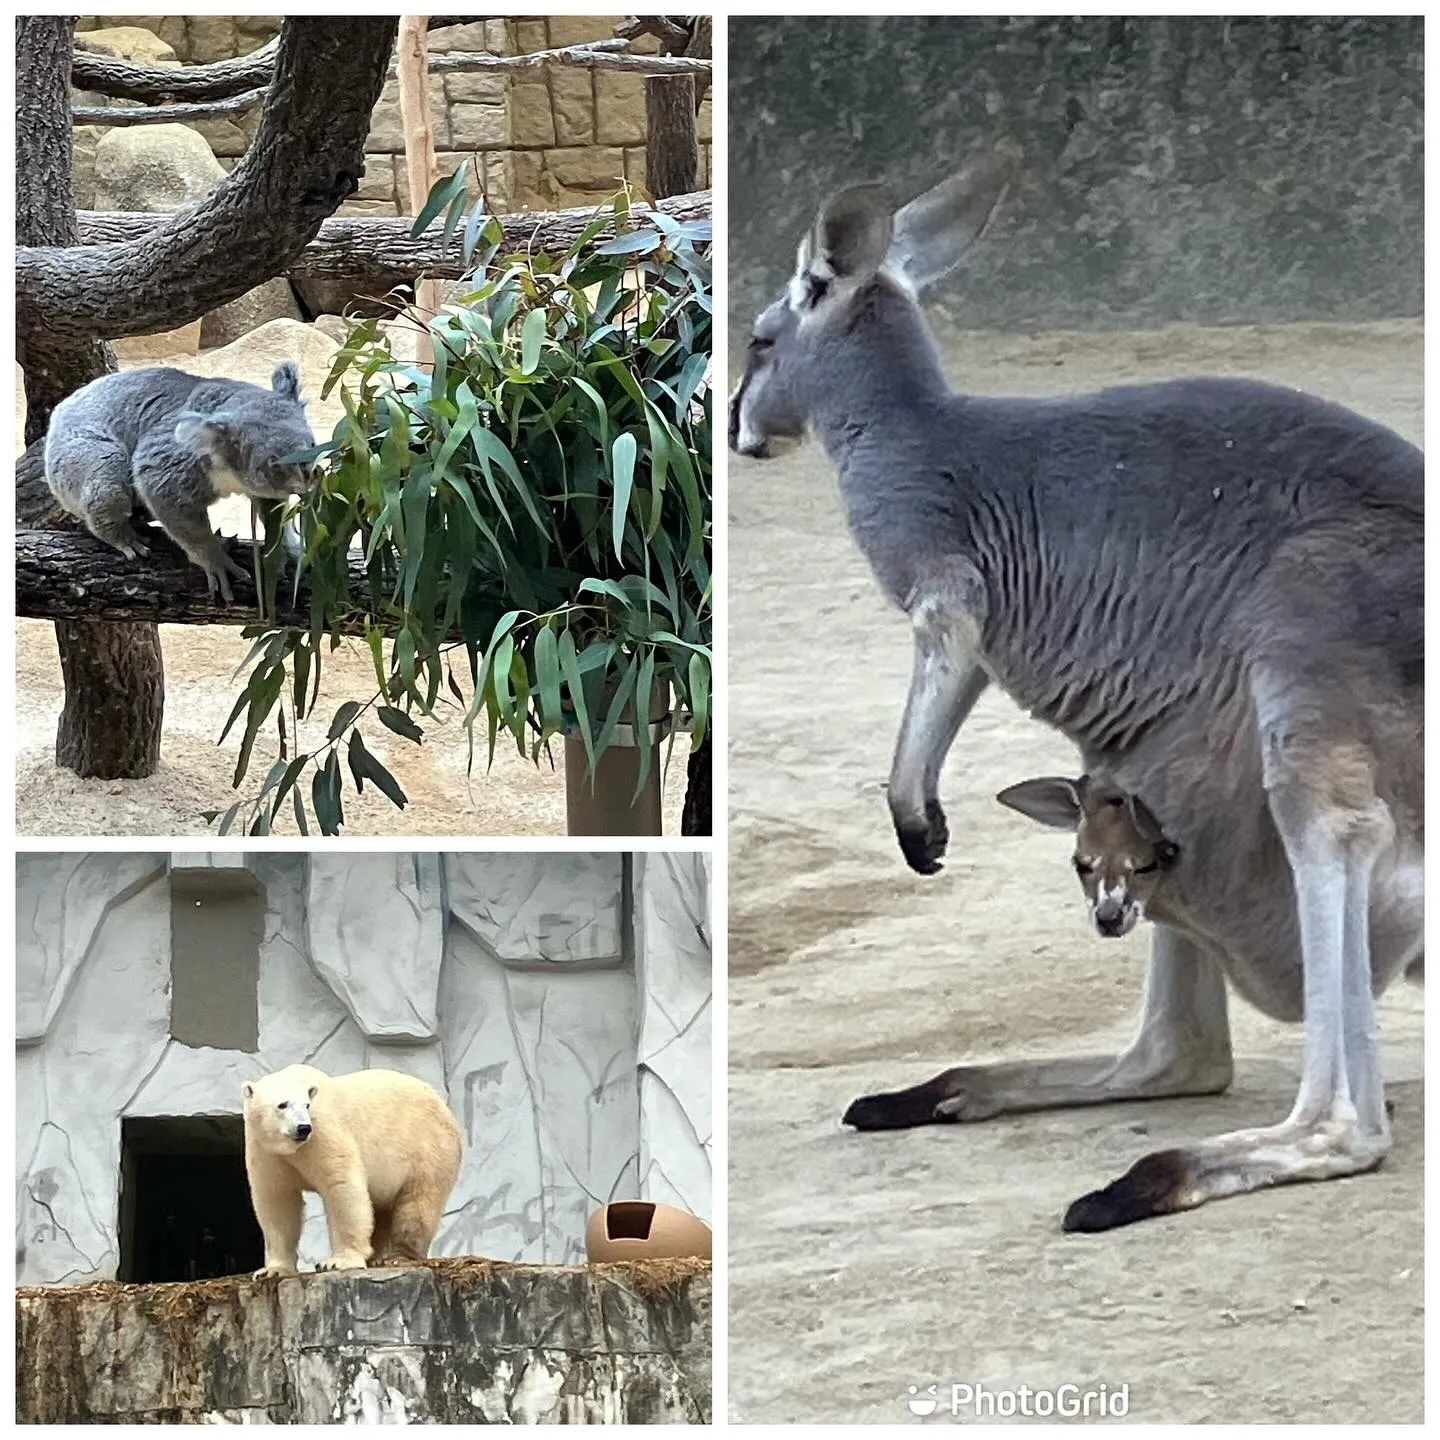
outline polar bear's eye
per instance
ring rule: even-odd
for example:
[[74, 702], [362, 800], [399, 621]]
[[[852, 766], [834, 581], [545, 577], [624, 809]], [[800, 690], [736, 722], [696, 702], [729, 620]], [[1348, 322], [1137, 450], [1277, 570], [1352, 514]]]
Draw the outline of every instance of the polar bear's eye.
[[279, 1102], [277, 1108], [280, 1110], [285, 1110], [288, 1106], [288, 1101], [282, 1101], [284, 1102]]

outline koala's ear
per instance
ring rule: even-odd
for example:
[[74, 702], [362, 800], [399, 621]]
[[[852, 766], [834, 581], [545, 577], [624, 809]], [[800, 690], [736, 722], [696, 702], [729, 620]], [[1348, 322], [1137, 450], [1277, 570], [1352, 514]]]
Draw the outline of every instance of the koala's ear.
[[272, 374], [272, 390], [283, 397], [298, 402], [300, 398], [300, 374], [297, 362], [289, 361], [277, 365]]
[[254, 1091], [253, 1083], [247, 1082], [242, 1087], [242, 1093], [243, 1099], [247, 1101], [253, 1097]]
[[201, 415], [191, 412], [183, 412], [177, 418], [174, 431], [174, 438], [179, 445], [199, 455], [209, 455], [218, 454], [225, 432], [225, 427], [218, 417]]

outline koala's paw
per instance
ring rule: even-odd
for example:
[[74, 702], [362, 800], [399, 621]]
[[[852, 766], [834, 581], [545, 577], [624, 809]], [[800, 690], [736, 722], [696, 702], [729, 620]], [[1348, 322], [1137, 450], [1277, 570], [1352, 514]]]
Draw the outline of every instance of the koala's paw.
[[345, 1253], [341, 1252], [330, 1256], [318, 1263], [317, 1271], [329, 1271], [366, 1268], [367, 1257], [357, 1252]]
[[215, 568], [206, 570], [209, 595], [213, 598], [217, 591], [226, 604], [233, 603], [234, 595], [231, 578], [244, 579], [250, 573], [223, 553], [218, 558]]
[[286, 1278], [298, 1274], [296, 1267], [292, 1265], [268, 1265], [252, 1272], [252, 1279], [259, 1280], [273, 1278]]

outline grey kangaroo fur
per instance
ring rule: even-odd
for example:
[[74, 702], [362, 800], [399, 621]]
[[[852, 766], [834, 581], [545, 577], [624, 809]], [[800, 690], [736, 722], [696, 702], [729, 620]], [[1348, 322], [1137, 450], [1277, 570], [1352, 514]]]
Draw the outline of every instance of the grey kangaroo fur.
[[822, 206], [785, 296], [758, 316], [744, 374], [730, 402], [731, 448], [761, 458], [811, 430], [836, 468], [851, 529], [885, 592], [913, 622], [914, 666], [887, 794], [904, 857], [922, 875], [938, 870], [948, 838], [938, 787], [944, 758], [975, 701], [991, 682], [1076, 743], [1085, 767], [1142, 796], [1181, 850], [1166, 882], [1166, 921], [1156, 925], [1139, 1033], [1120, 1054], [960, 1067], [906, 1090], [857, 1098], [843, 1118], [864, 1131], [1112, 1100], [1221, 1093], [1233, 1077], [1225, 979], [1267, 1015], [1304, 1023], [1304, 1068], [1298, 1096], [1287, 1120], [1144, 1156], [1123, 1177], [1069, 1206], [1065, 1229], [1100, 1230], [1282, 1182], [1324, 1179], [1374, 1169], [1390, 1150], [1373, 997], [1421, 958], [1423, 905], [1423, 453], [1385, 426], [1301, 392], [1240, 379], [1182, 379], [1052, 399], [978, 398], [951, 391], [916, 299], [981, 233], [1016, 168], [1008, 151], [982, 157], [898, 212], [884, 185], [854, 186]]
[[55, 407], [45, 442], [45, 477], [58, 502], [98, 537], [130, 558], [148, 553], [131, 521], [138, 503], [205, 573], [211, 594], [218, 589], [226, 603], [233, 599], [230, 579], [247, 573], [232, 561], [209, 523], [208, 506], [224, 494], [241, 493], [256, 502], [281, 501], [313, 485], [313, 466], [283, 459], [316, 444], [300, 398], [298, 366], [286, 361], [274, 369], [271, 390], [235, 379], [205, 379], [163, 366], [102, 376], [79, 389]]

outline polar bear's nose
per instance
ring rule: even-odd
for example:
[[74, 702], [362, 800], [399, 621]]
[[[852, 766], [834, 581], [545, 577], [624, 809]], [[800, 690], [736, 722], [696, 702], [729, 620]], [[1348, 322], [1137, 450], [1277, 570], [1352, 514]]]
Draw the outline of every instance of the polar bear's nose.
[[307, 1122], [302, 1122], [296, 1126], [296, 1136], [297, 1140], [306, 1140], [312, 1131], [312, 1125]]

